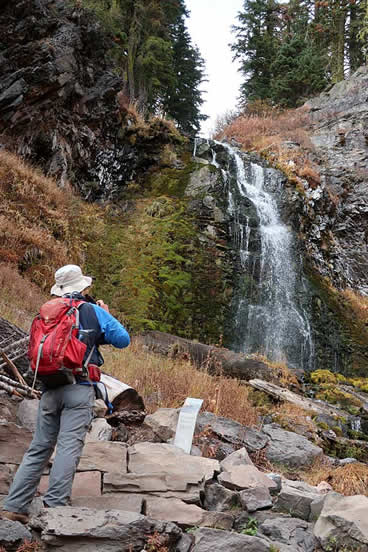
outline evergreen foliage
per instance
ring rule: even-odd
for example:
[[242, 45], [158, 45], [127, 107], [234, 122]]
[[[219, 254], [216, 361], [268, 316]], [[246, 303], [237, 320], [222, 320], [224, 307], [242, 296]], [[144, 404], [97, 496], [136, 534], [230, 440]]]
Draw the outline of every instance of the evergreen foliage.
[[115, 43], [114, 54], [117, 59], [126, 82], [126, 92], [131, 102], [136, 104], [139, 110], [146, 114], [163, 115], [173, 119], [181, 130], [189, 134], [194, 134], [199, 130], [200, 122], [207, 117], [199, 113], [203, 102], [199, 88], [204, 79], [204, 62], [197, 48], [192, 45], [190, 35], [187, 29], [185, 20], [188, 15], [184, 0], [83, 0], [83, 6], [93, 10], [108, 30], [113, 34]]
[[239, 25], [232, 27], [236, 37], [232, 47], [235, 58], [240, 60], [244, 81], [241, 88], [241, 100], [243, 105], [255, 100], [268, 100], [275, 104], [287, 107], [295, 107], [304, 102], [308, 97], [321, 91], [326, 85], [343, 80], [348, 73], [352, 73], [363, 63], [368, 33], [367, 16], [365, 19], [366, 0], [290, 0], [284, 4], [273, 0], [244, 0], [243, 9], [238, 15]]

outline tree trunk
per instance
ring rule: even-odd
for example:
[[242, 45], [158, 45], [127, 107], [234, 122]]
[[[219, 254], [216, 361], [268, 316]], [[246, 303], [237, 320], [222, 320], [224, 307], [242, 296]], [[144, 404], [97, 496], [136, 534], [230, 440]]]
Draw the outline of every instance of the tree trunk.
[[149, 331], [139, 337], [139, 341], [151, 351], [157, 353], [174, 358], [188, 358], [196, 367], [207, 369], [210, 374], [227, 376], [243, 380], [258, 378], [271, 382], [278, 383], [278, 376], [277, 371], [265, 363], [240, 353], [236, 353], [224, 348], [215, 347], [193, 341], [157, 331]]

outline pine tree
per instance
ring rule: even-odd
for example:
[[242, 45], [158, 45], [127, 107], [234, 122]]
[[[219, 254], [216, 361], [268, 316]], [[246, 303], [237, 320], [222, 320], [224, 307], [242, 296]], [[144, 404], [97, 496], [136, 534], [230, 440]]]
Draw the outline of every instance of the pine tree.
[[280, 5], [274, 0], [244, 0], [243, 11], [238, 14], [239, 25], [233, 27], [237, 40], [232, 46], [235, 59], [241, 60], [241, 71], [245, 79], [241, 87], [241, 97], [244, 103], [256, 99], [266, 99], [270, 97], [270, 90], [272, 78], [271, 66], [274, 56], [279, 44], [278, 29], [280, 21], [279, 16]]

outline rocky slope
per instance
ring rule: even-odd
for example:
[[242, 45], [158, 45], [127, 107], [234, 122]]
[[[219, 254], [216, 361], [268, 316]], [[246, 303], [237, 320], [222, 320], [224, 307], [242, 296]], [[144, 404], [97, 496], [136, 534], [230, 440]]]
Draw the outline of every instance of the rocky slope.
[[[282, 476], [269, 471], [272, 464], [293, 476], [293, 470], [305, 469], [317, 459], [329, 463], [333, 474], [333, 462], [343, 465], [349, 460], [339, 461], [323, 456], [321, 449], [302, 436], [284, 430], [275, 424], [266, 424], [260, 431], [204, 411], [198, 418], [195, 439], [199, 447], [194, 445], [191, 456], [169, 443], [176, 430], [179, 411], [175, 409], [161, 409], [146, 418], [140, 433], [131, 428], [119, 435], [127, 435], [129, 444], [111, 440], [112, 431], [105, 419], [95, 417], [84, 448], [73, 485], [72, 506], [45, 510], [39, 497], [32, 502], [30, 523], [26, 529], [18, 523], [0, 520], [0, 544], [8, 551], [14, 550], [25, 540], [41, 543], [41, 550], [71, 552], [78, 550], [124, 552], [140, 551], [198, 552], [248, 549], [257, 552], [308, 552], [337, 550], [364, 552], [368, 550], [368, 529], [365, 521], [368, 511], [367, 496], [344, 496], [333, 491], [326, 481], [315, 487], [301, 481]], [[30, 440], [36, 417], [37, 401], [23, 401], [18, 405], [16, 426], [13, 421], [15, 402], [0, 396], [0, 492], [6, 493], [13, 474]], [[40, 483], [40, 493], [44, 492], [48, 479], [47, 470]], [[141, 440], [150, 433], [152, 442]], [[254, 463], [263, 462], [263, 469], [258, 469]], [[206, 440], [212, 442], [212, 447], [205, 446]]]

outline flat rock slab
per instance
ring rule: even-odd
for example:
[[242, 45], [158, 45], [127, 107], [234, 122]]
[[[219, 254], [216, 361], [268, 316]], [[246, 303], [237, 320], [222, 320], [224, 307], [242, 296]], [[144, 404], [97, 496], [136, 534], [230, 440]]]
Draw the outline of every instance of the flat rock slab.
[[94, 471], [122, 473], [127, 473], [127, 447], [125, 444], [117, 442], [97, 441], [95, 442], [87, 442], [84, 447], [77, 470], [79, 471]]
[[144, 513], [144, 495], [129, 493], [115, 493], [101, 496], [85, 496], [73, 498], [72, 503], [72, 507], [80, 507], [93, 508], [99, 510], [107, 510], [112, 509], [140, 513], [138, 514]]
[[112, 552], [125, 551], [139, 552], [146, 547], [147, 537], [155, 532], [166, 537], [169, 543], [174, 543], [181, 538], [181, 531], [175, 524], [155, 521], [137, 513], [118, 510], [101, 510], [84, 508], [60, 507], [51, 509], [44, 509], [39, 516], [31, 519], [31, 526], [35, 529], [42, 531], [41, 538], [49, 545], [55, 544], [57, 550], [73, 552], [80, 550], [91, 552], [100, 552], [105, 551]]
[[16, 464], [20, 465], [24, 454], [27, 450], [32, 439], [32, 433], [26, 429], [19, 426], [13, 423], [0, 423], [0, 463]]
[[137, 443], [128, 449], [129, 463], [129, 472], [137, 474], [154, 474], [163, 472], [172, 477], [178, 477], [182, 479], [187, 479], [188, 483], [198, 483], [202, 481], [207, 481], [213, 478], [215, 474], [220, 472], [220, 466], [217, 460], [188, 455], [181, 449], [172, 445], [161, 443]]
[[33, 538], [29, 530], [23, 525], [19, 522], [15, 522], [7, 520], [0, 519], [0, 546], [4, 546], [7, 550], [15, 548], [22, 543], [25, 539], [30, 540]]
[[362, 495], [348, 496], [343, 496], [336, 493], [328, 493], [325, 499], [321, 513], [314, 527], [314, 534], [319, 540], [325, 551], [331, 541], [335, 542], [338, 550], [338, 546], [346, 545], [347, 549], [351, 548], [364, 552], [368, 552], [368, 497]]
[[312, 443], [304, 437], [295, 433], [284, 430], [275, 424], [270, 424], [263, 427], [263, 431], [268, 435], [270, 441], [266, 450], [266, 455], [269, 461], [279, 463], [291, 467], [298, 467], [311, 464], [315, 458], [323, 454], [322, 449]]
[[[75, 475], [73, 483], [72, 492], [72, 498], [84, 496], [88, 496], [89, 497], [93, 496], [97, 497], [101, 496], [102, 480], [100, 471], [92, 471], [88, 472], [80, 472]], [[48, 488], [49, 482], [49, 477], [44, 475], [41, 479], [38, 491], [42, 494], [45, 494]]]
[[246, 465], [244, 466], [235, 466], [229, 469], [231, 471], [222, 472], [218, 477], [218, 481], [227, 488], [237, 490], [249, 489], [259, 487], [270, 489], [276, 488], [276, 483], [271, 479], [257, 469], [255, 466]]
[[222, 440], [235, 444], [242, 444], [249, 452], [255, 452], [262, 449], [267, 445], [269, 438], [266, 434], [260, 431], [250, 428], [228, 418], [220, 417], [208, 412], [199, 413], [197, 424], [198, 431], [203, 431], [207, 426]]
[[239, 493], [225, 488], [225, 487], [215, 482], [211, 484], [205, 486], [204, 495], [205, 493], [204, 504], [205, 508], [209, 511], [225, 511], [229, 510], [234, 507], [239, 506]]
[[171, 521], [177, 523], [180, 527], [184, 528], [196, 526], [215, 527], [227, 530], [231, 529], [233, 525], [233, 515], [217, 512], [208, 512], [193, 504], [186, 504], [181, 500], [173, 498], [162, 498], [146, 496], [146, 512], [148, 517], [158, 520]]
[[192, 552], [254, 552], [269, 552], [270, 546], [266, 540], [256, 537], [223, 531], [216, 529], [199, 528], [195, 533], [195, 544]]

